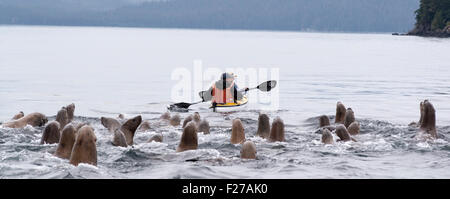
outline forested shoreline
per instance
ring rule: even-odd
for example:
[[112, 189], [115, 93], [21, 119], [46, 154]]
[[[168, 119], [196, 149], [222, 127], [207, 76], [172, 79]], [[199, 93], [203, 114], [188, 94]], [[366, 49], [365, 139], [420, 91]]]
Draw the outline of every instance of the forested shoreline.
[[420, 6], [416, 13], [416, 24], [414, 29], [407, 34], [411, 35], [425, 36], [440, 37], [450, 37], [450, 0], [420, 0]]

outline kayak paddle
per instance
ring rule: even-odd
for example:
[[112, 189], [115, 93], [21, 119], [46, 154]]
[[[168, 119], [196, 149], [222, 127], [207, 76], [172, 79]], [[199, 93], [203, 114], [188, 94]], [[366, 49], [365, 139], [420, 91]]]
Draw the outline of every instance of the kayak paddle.
[[249, 90], [242, 90], [244, 91], [248, 91], [252, 90], [257, 89], [264, 92], [268, 92], [272, 90], [272, 89], [276, 87], [277, 83], [277, 81], [273, 80], [269, 81], [267, 81], [262, 83], [256, 87], [248, 89]]
[[[246, 92], [252, 90], [257, 89], [264, 92], [268, 92], [275, 88], [277, 84], [277, 81], [273, 80], [269, 81], [267, 81], [262, 83], [256, 87], [248, 89], [249, 90], [243, 90], [240, 92], [244, 91]], [[207, 102], [202, 100], [202, 101], [195, 102], [193, 103], [189, 103], [183, 102], [170, 105], [168, 107], [169, 110], [179, 110], [188, 109], [189, 107], [189, 106], [197, 104], [204, 102]], [[199, 91], [199, 96], [203, 98], [204, 94], [207, 91], [201, 91], [200, 93]]]

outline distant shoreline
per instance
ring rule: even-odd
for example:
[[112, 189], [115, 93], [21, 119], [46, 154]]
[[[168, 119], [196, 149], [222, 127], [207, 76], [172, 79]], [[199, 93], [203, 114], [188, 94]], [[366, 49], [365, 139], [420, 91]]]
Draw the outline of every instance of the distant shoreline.
[[414, 36], [428, 38], [450, 38], [450, 34], [436, 33], [423, 33], [419, 34], [405, 33], [397, 33], [395, 32], [391, 34], [394, 36]]
[[450, 32], [426, 32], [412, 33], [410, 32], [404, 35], [409, 36], [415, 36], [426, 37], [443, 38], [450, 38]]
[[315, 33], [328, 34], [326, 33], [335, 34], [391, 34], [393, 31], [379, 32], [361, 32], [339, 31], [329, 31], [309, 30], [305, 30], [285, 29], [287, 30], [279, 29], [250, 29], [228, 28], [206, 28], [190, 27], [192, 28], [186, 27], [167, 27], [145, 26], [117, 26], [95, 25], [58, 25], [28, 24], [0, 24], [0, 27], [58, 27], [69, 27], [92, 28], [122, 28], [145, 29], [169, 29], [178, 30], [176, 29], [183, 30], [194, 30], [217, 31], [233, 31], [256, 32], [283, 32], [290, 33], [288, 32], [295, 33]]
[[223, 28], [202, 28], [194, 27], [196, 28], [180, 27], [170, 27], [136, 26], [116, 26], [94, 25], [52, 25], [30, 24], [0, 24], [0, 27], [68, 27], [91, 28], [115, 28], [146, 29], [157, 29], [184, 30], [188, 30], [211, 31], [231, 31], [254, 32], [269, 32], [292, 33], [308, 33], [331, 34], [377, 34], [397, 36], [415, 36], [429, 38], [450, 38], [450, 33], [446, 33], [428, 32], [424, 33], [422, 32], [418, 33], [414, 33], [411, 31], [406, 33], [392, 32], [360, 32], [338, 31], [327, 31], [305, 30], [286, 30], [264, 29], [245, 29]]

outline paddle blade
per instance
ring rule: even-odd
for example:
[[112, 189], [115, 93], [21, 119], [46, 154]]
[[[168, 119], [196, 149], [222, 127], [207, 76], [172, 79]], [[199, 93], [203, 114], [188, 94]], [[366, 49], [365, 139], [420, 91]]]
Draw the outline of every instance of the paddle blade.
[[272, 81], [269, 81], [262, 83], [258, 86], [257, 85], [257, 89], [262, 90], [260, 91], [268, 92], [274, 88], [276, 87], [277, 83], [278, 82], [274, 80], [270, 80]]
[[206, 91], [201, 91], [198, 93], [201, 99], [205, 99], [204, 98]]
[[176, 107], [179, 108], [189, 108], [190, 105], [191, 107], [191, 103], [187, 103], [181, 102], [183, 103], [178, 103], [171, 105]]
[[187, 103], [181, 102], [183, 103], [170, 104], [172, 105], [167, 106], [167, 109], [171, 111], [178, 112], [187, 112], [189, 107], [190, 106], [193, 104]]

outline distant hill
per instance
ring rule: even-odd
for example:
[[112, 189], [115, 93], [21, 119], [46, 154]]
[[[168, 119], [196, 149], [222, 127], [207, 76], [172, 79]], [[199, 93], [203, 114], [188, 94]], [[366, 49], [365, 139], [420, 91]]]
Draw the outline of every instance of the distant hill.
[[117, 26], [148, 27], [181, 28], [230, 29], [271, 30], [311, 31], [356, 32], [406, 32], [412, 29], [415, 23], [414, 18], [414, 11], [419, 8], [419, 0], [0, 0], [0, 24], [47, 25]]
[[428, 36], [446, 37], [450, 37], [450, 0], [420, 0], [420, 8], [416, 12], [416, 23], [415, 27], [409, 34], [413, 35]]

